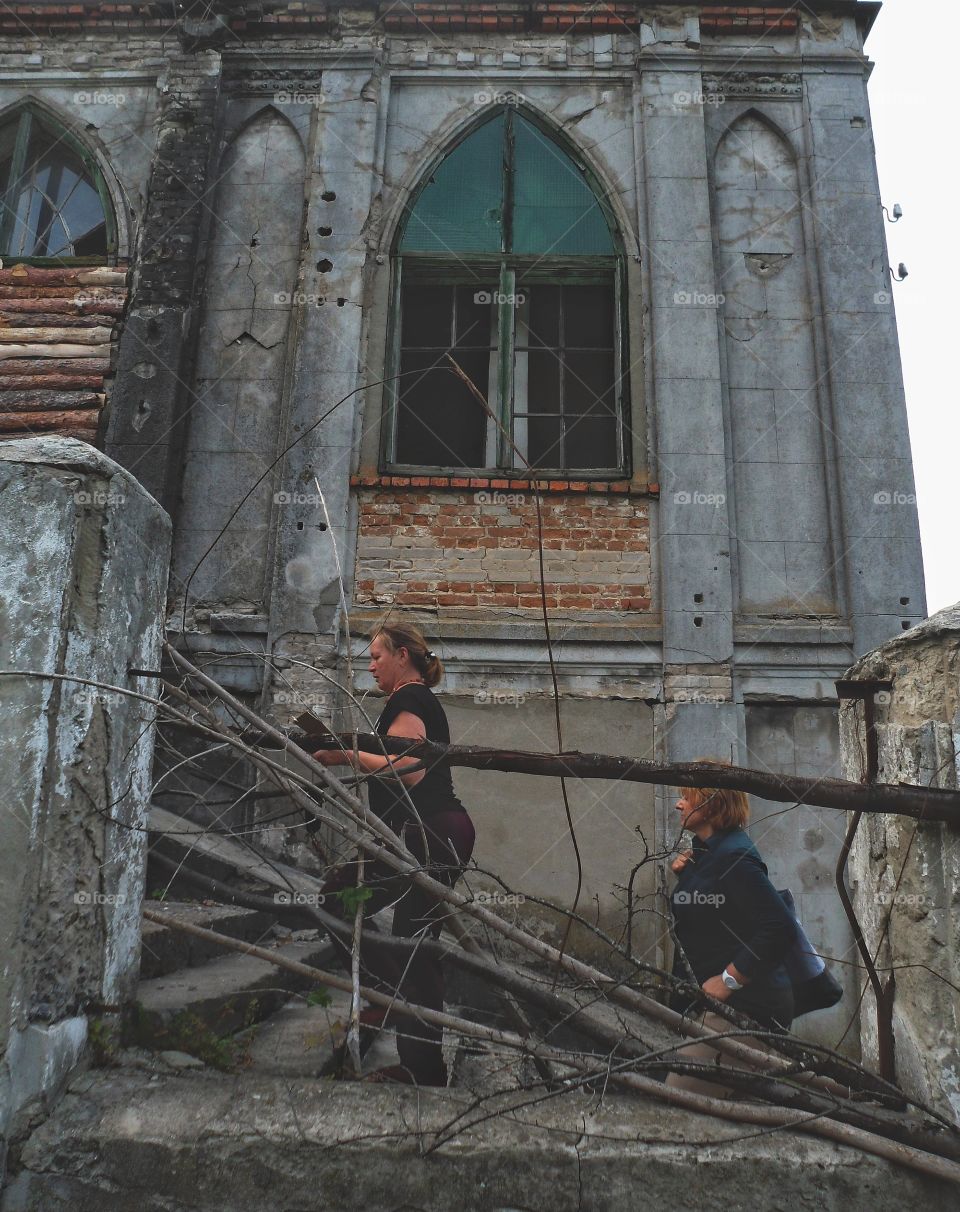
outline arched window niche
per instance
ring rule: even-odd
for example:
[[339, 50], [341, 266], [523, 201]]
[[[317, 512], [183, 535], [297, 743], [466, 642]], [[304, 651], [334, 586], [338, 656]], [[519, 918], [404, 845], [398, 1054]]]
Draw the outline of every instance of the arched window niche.
[[[627, 473], [629, 445], [624, 434], [625, 386], [624, 257], [615, 221], [587, 167], [537, 119], [514, 105], [497, 109], [458, 140], [426, 176], [407, 203], [393, 247], [392, 301], [387, 374], [392, 377], [384, 438], [383, 467], [408, 469], [561, 472], [615, 476]], [[489, 414], [449, 362], [449, 353], [488, 403]]]
[[76, 264], [101, 264], [115, 257], [117, 245], [116, 224], [109, 192], [94, 157], [81, 141], [41, 107], [27, 101], [0, 119], [0, 255], [5, 260], [37, 265]]

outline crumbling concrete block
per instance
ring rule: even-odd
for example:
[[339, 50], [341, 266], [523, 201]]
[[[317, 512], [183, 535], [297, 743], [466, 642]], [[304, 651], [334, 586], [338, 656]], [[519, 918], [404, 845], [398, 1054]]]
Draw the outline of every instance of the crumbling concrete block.
[[154, 695], [156, 683], [129, 670], [158, 668], [170, 545], [170, 519], [129, 473], [86, 443], [50, 436], [0, 444], [0, 701], [4, 722], [0, 737], [0, 785], [5, 790], [0, 822], [0, 946], [5, 960], [0, 976], [0, 1135], [8, 1140], [52, 1100], [84, 1048], [88, 1010], [122, 1003], [135, 989], [140, 947], [140, 909], [145, 878], [146, 811], [152, 755], [154, 707], [138, 695]]

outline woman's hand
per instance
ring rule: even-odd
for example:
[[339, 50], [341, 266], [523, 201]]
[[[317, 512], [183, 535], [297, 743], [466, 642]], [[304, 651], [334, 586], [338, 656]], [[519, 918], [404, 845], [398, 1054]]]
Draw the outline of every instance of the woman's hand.
[[671, 864], [671, 870], [678, 875], [687, 865], [693, 861], [693, 849], [681, 852], [678, 856]]
[[325, 766], [350, 765], [351, 754], [339, 749], [321, 749], [311, 755], [317, 762]]
[[732, 992], [723, 981], [721, 975], [717, 975], [707, 979], [701, 986], [704, 992], [715, 999], [721, 1002], [726, 1002], [729, 998]]

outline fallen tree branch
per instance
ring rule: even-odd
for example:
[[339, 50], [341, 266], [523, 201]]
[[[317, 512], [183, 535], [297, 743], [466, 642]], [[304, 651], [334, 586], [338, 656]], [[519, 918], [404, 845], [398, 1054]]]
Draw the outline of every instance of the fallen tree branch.
[[323, 740], [301, 736], [302, 744], [315, 750], [355, 744], [363, 752], [386, 752], [396, 756], [415, 756], [456, 767], [555, 777], [572, 777], [675, 786], [712, 787], [741, 790], [775, 802], [796, 802], [841, 810], [900, 815], [926, 821], [960, 825], [960, 792], [905, 784], [863, 784], [838, 779], [773, 773], [711, 762], [661, 763], [647, 760], [573, 751], [557, 754], [453, 745], [363, 734], [344, 735]]

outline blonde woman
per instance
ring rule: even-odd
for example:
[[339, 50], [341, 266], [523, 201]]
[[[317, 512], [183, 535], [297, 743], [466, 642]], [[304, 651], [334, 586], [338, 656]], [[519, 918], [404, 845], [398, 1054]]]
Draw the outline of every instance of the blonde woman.
[[[456, 796], [449, 767], [443, 763], [426, 764], [426, 768], [402, 773], [420, 762], [415, 758], [390, 758], [381, 754], [321, 750], [313, 756], [326, 765], [352, 764], [359, 772], [374, 776], [368, 782], [370, 807], [402, 840], [431, 876], [453, 888], [473, 853], [475, 834], [471, 818]], [[376, 724], [377, 735], [450, 743], [446, 714], [431, 690], [442, 678], [443, 666], [414, 624], [399, 622], [376, 628], [371, 640], [369, 670], [387, 701]], [[367, 859], [361, 882], [373, 892], [365, 907], [370, 914], [394, 904], [393, 935], [407, 938], [440, 937], [443, 906], [425, 891], [381, 863]], [[440, 962], [416, 951], [410, 959], [396, 957], [383, 949], [365, 945], [361, 958], [366, 980], [380, 989], [419, 1005], [443, 1011], [444, 981]], [[442, 1056], [442, 1029], [408, 1019], [399, 1023], [397, 1045], [402, 1064], [378, 1071], [374, 1077], [422, 1085], [446, 1085], [447, 1075]], [[357, 884], [356, 864], [349, 864], [335, 872], [323, 889], [329, 894]], [[371, 1007], [361, 1013], [361, 1022], [378, 1027], [385, 1019], [385, 1011]], [[350, 948], [331, 935], [341, 959], [349, 970]], [[422, 833], [409, 808], [410, 800], [424, 825]], [[326, 905], [337, 912], [337, 898], [328, 895]]]
[[[706, 994], [746, 1014], [771, 1030], [788, 1031], [794, 1016], [793, 988], [783, 961], [796, 936], [796, 921], [769, 879], [767, 869], [745, 829], [749, 816], [749, 802], [744, 792], [714, 788], [682, 788], [676, 805], [682, 828], [694, 833], [693, 848], [680, 855], [671, 866], [679, 878], [670, 900], [676, 937], [699, 985]], [[730, 1029], [723, 1019], [703, 1011], [697, 1000], [675, 994], [670, 1003], [678, 1012], [694, 1014], [716, 1031]], [[704, 1045], [689, 1045], [677, 1051], [677, 1059], [722, 1061], [718, 1052]], [[667, 1083], [716, 1095], [725, 1088], [672, 1073]], [[674, 975], [689, 980], [678, 951], [674, 958]]]

